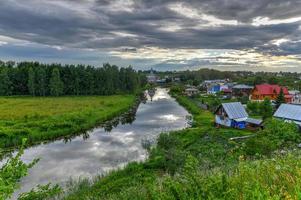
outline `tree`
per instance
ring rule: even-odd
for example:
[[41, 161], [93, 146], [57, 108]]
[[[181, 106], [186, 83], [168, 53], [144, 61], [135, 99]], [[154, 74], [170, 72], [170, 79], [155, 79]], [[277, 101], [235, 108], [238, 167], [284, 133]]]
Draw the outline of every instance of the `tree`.
[[276, 100], [275, 104], [276, 102], [276, 107], [278, 108], [282, 103], [286, 103], [284, 94], [283, 89], [282, 87], [280, 90], [280, 92], [278, 96], [277, 96]]
[[61, 81], [59, 69], [58, 68], [54, 68], [52, 72], [49, 85], [50, 91], [50, 95], [55, 96], [59, 96], [63, 94], [63, 82]]
[[263, 78], [260, 76], [256, 76], [254, 79], [253, 85], [254, 84], [255, 85], [260, 84], [264, 82]]
[[259, 103], [254, 101], [255, 102], [249, 101], [247, 104], [247, 108], [248, 112], [249, 112], [253, 115], [257, 115], [259, 114], [258, 109], [259, 111]]
[[0, 69], [0, 95], [5, 96], [10, 95], [11, 93], [11, 83], [10, 79], [8, 75], [8, 70], [5, 66], [4, 68]]
[[37, 69], [36, 78], [37, 83], [36, 86], [36, 93], [40, 96], [45, 96], [46, 94], [46, 72], [44, 67], [40, 67]]
[[273, 113], [273, 108], [271, 102], [269, 98], [265, 98], [263, 102], [261, 103], [260, 108], [260, 112], [264, 120], [265, 119], [272, 117]]
[[30, 67], [28, 71], [28, 83], [27, 87], [28, 85], [28, 90], [30, 95], [35, 96], [35, 73], [32, 67]]

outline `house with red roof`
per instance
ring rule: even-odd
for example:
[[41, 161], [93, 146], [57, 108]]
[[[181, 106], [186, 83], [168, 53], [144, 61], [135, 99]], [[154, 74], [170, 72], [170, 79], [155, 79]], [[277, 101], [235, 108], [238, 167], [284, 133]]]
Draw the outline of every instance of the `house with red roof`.
[[262, 84], [260, 85], [256, 85], [251, 94], [251, 100], [257, 101], [261, 101], [265, 99], [266, 97], [270, 99], [271, 100], [276, 100], [276, 99], [280, 92], [281, 88], [282, 88], [284, 95], [285, 95], [286, 103], [291, 103], [293, 96], [289, 94], [289, 92], [287, 88], [282, 86], [276, 85], [266, 84]]

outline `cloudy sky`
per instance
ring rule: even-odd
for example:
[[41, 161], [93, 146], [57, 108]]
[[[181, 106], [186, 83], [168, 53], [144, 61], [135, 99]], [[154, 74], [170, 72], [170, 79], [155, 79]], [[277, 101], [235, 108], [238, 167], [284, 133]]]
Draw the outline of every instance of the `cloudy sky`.
[[195, 69], [207, 67], [223, 70], [236, 70], [301, 71], [301, 0], [187, 0], [183, 1], [163, 0], [8, 0], [1, 0], [0, 5], [0, 60], [31, 61], [71, 63], [81, 63], [99, 66], [106, 62], [123, 66], [131, 65], [138, 69], [148, 69], [152, 67], [158, 70], [174, 70]]

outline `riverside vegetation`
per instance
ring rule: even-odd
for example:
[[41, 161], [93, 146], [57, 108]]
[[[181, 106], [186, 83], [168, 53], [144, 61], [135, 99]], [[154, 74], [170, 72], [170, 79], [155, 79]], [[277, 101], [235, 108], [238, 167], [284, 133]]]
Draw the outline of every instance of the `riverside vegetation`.
[[68, 200], [77, 199], [300, 199], [301, 195], [300, 185], [301, 181], [301, 164], [299, 151], [295, 150], [296, 144], [301, 141], [295, 125], [276, 120], [270, 120], [265, 129], [256, 133], [254, 137], [240, 141], [229, 140], [230, 137], [255, 134], [247, 131], [224, 128], [217, 129], [213, 127], [213, 116], [210, 112], [199, 109], [193, 101], [178, 94], [173, 94], [180, 104], [186, 108], [193, 115], [194, 121], [193, 127], [180, 131], [164, 133], [159, 136], [157, 145], [149, 149], [149, 158], [143, 163], [131, 163], [122, 170], [112, 171], [108, 175], [96, 178], [92, 181], [86, 179], [70, 183], [69, 192], [63, 197]]
[[35, 143], [82, 132], [93, 127], [98, 124], [113, 118], [128, 110], [134, 103], [136, 99], [134, 95], [115, 95], [111, 96], [89, 96], [67, 97], [0, 97], [0, 148], [12, 147], [21, 144], [22, 138], [27, 138], [27, 146]]
[[[17, 63], [0, 61], [0, 95], [5, 97], [0, 97], [0, 148], [13, 147], [20, 145], [23, 138], [28, 138], [27, 144], [30, 145], [37, 142], [48, 140], [80, 132], [91, 128], [100, 123], [112, 118], [125, 111], [134, 104], [135, 96], [145, 84], [145, 76], [129, 67], [125, 68], [119, 68], [115, 65], [105, 64], [101, 68], [97, 68], [90, 66], [78, 65], [43, 64], [36, 62], [25, 62]], [[120, 94], [117, 96], [102, 96], [105, 95], [115, 95]]]
[[[74, 134], [77, 134], [93, 127], [98, 124], [111, 119], [130, 109], [137, 101], [137, 95], [145, 85], [145, 76], [129, 67], [125, 68], [119, 68], [114, 65], [106, 64], [101, 68], [95, 68], [91, 66], [77, 65], [43, 64], [35, 62], [25, 62], [17, 63], [0, 61], [0, 97], [0, 131], [0, 157], [3, 151], [1, 149], [8, 150], [8, 147], [19, 147], [19, 153], [5, 162], [0, 169], [0, 200], [10, 198], [14, 190], [18, 189], [18, 183], [22, 177], [26, 176], [29, 169], [39, 160], [35, 160], [29, 164], [24, 163], [20, 159], [25, 146]], [[58, 185], [52, 186], [50, 184], [39, 186], [28, 193], [20, 195], [19, 199], [45, 199], [50, 198], [62, 191]], [[26, 143], [23, 141], [26, 137]]]

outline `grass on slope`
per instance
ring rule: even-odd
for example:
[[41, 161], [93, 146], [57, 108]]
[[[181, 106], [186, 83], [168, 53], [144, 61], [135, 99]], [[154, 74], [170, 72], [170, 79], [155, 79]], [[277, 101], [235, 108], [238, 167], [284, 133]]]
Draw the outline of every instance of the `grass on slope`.
[[127, 110], [135, 102], [135, 97], [130, 95], [117, 96], [97, 96], [75, 97], [0, 97], [0, 148], [11, 147], [21, 144], [21, 138], [25, 137], [28, 138], [28, 144], [32, 144], [39, 141], [49, 140], [83, 131], [93, 127], [98, 123], [100, 123], [112, 118]]
[[[130, 163], [125, 169], [114, 171], [103, 177], [99, 177], [92, 181], [84, 180], [71, 184], [65, 200], [90, 199], [138, 199], [169, 199], [173, 200], [180, 199], [295, 199], [301, 199], [301, 156], [296, 152], [285, 156], [279, 155], [270, 155], [269, 147], [266, 141], [271, 141], [273, 146], [277, 143], [281, 146], [287, 140], [295, 141], [297, 134], [293, 125], [286, 125], [282, 122], [275, 121], [263, 132], [257, 137], [238, 142], [230, 141], [229, 138], [248, 134], [251, 132], [241, 130], [222, 128], [218, 129], [213, 127], [213, 115], [209, 112], [199, 109], [193, 101], [183, 96], [175, 96], [179, 103], [192, 113], [195, 121], [194, 126], [185, 130], [161, 134], [156, 147], [151, 149], [149, 159], [143, 163]], [[249, 152], [256, 155], [250, 157]], [[264, 153], [258, 156], [258, 152]], [[289, 135], [284, 135], [284, 131]]]
[[208, 170], [218, 167], [231, 167], [234, 163], [238, 163], [239, 152], [235, 149], [237, 144], [229, 142], [230, 137], [243, 135], [248, 132], [232, 129], [215, 129], [213, 126], [213, 115], [207, 111], [201, 110], [191, 101], [185, 97], [177, 96], [177, 101], [189, 111], [193, 116], [195, 125], [191, 128], [174, 132], [161, 134], [156, 147], [151, 149], [149, 159], [143, 163], [130, 163], [125, 169], [114, 171], [103, 177], [97, 177], [94, 181], [82, 180], [78, 182], [74, 182], [69, 189], [68, 194], [64, 199], [154, 199], [153, 188], [155, 191], [161, 176], [173, 176], [179, 173], [185, 164], [187, 156], [192, 155], [198, 159], [203, 169]]

